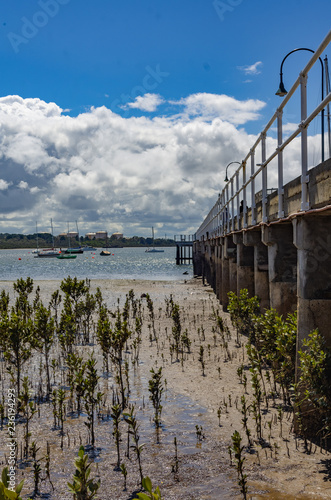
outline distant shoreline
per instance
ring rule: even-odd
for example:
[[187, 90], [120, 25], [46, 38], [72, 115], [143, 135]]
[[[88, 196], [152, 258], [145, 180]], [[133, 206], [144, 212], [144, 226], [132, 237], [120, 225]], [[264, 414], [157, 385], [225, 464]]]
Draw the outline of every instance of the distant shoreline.
[[[73, 248], [81, 246], [83, 248], [86, 246], [94, 247], [98, 249], [107, 248], [111, 249], [134, 248], [147, 248], [152, 246], [152, 244], [136, 244], [110, 245], [106, 246], [98, 243], [99, 242], [90, 242], [90, 244], [80, 244], [72, 245]], [[2, 246], [0, 241], [0, 250], [33, 250], [37, 248], [36, 244], [29, 246], [26, 245], [22, 246], [12, 246], [8, 245], [6, 246]], [[174, 247], [177, 245], [174, 243], [170, 244], [154, 244], [158, 248], [169, 248]], [[39, 249], [41, 250], [46, 248], [50, 248], [51, 244], [39, 245]], [[54, 244], [55, 248], [62, 248], [64, 249], [68, 248], [67, 245], [63, 244], [62, 245]]]

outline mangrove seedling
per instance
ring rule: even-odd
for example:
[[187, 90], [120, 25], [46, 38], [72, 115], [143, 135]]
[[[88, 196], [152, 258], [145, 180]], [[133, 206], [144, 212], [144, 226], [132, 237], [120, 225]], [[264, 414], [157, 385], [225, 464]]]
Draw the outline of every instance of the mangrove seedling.
[[133, 436], [134, 445], [131, 446], [136, 454], [138, 462], [140, 476], [141, 484], [143, 483], [143, 478], [141, 460], [141, 454], [144, 444], [140, 445], [139, 444], [140, 437], [139, 432], [139, 427], [134, 411], [135, 409], [133, 405], [131, 409], [128, 413], [124, 413], [123, 416], [125, 420], [129, 427], [129, 434]]
[[117, 454], [117, 467], [119, 470], [120, 466], [120, 443], [121, 433], [119, 428], [122, 410], [121, 409], [121, 405], [119, 404], [114, 404], [111, 408], [111, 417], [113, 421], [113, 436], [115, 440], [116, 444]]
[[174, 439], [175, 453], [174, 460], [174, 464], [172, 466], [172, 472], [174, 473], [178, 473], [179, 466], [178, 453], [177, 443], [177, 439], [175, 436]]
[[198, 442], [201, 442], [204, 438], [205, 440], [205, 435], [203, 434], [203, 430], [202, 426], [197, 425], [195, 426], [196, 428], [196, 434]]
[[92, 447], [94, 447], [95, 441], [95, 432], [94, 428], [95, 420], [95, 410], [98, 404], [101, 402], [103, 394], [100, 392], [95, 393], [98, 385], [99, 376], [97, 375], [96, 362], [97, 361], [93, 358], [93, 352], [86, 363], [86, 369], [84, 387], [84, 392], [83, 397], [88, 420], [85, 424], [88, 429], [90, 434], [91, 442]]
[[16, 380], [16, 394], [19, 395], [21, 387], [21, 378], [22, 368], [24, 364], [32, 355], [32, 349], [36, 343], [33, 332], [33, 324], [31, 318], [26, 317], [26, 310], [15, 312], [13, 309], [10, 316], [5, 316], [0, 322], [0, 346], [4, 354], [5, 359], [8, 364], [7, 369], [13, 379]]
[[124, 479], [124, 491], [128, 490], [127, 489], [126, 483], [127, 473], [128, 475], [127, 470], [124, 462], [120, 465], [120, 469]]
[[181, 323], [179, 309], [179, 305], [177, 304], [173, 304], [172, 309], [172, 317], [173, 321], [172, 334], [174, 342], [173, 343], [173, 348], [176, 353], [176, 361], [178, 361], [179, 349], [180, 349], [181, 329]]
[[73, 500], [90, 500], [94, 498], [100, 486], [100, 480], [95, 481], [95, 479], [89, 478], [91, 471], [91, 465], [88, 461], [88, 455], [84, 453], [84, 448], [85, 447], [81, 446], [78, 452], [78, 456], [75, 460], [75, 464], [76, 470], [73, 476], [73, 483], [67, 483], [70, 492], [73, 493]]
[[151, 322], [151, 326], [153, 331], [154, 339], [156, 340], [155, 322], [154, 307], [153, 302], [148, 293], [146, 295], [147, 306], [149, 313], [149, 318]]
[[278, 419], [280, 423], [280, 432], [279, 436], [282, 437], [282, 426], [284, 411], [283, 413], [283, 409], [280, 405], [277, 407], [277, 411]]
[[161, 493], [159, 487], [158, 487], [153, 491], [152, 483], [149, 477], [145, 477], [142, 481], [142, 485], [145, 490], [149, 493], [149, 495], [144, 493], [137, 493], [137, 497], [135, 497], [139, 500], [162, 500], [161, 495]]
[[48, 401], [51, 390], [50, 372], [49, 363], [49, 358], [50, 350], [52, 346], [54, 340], [54, 336], [55, 326], [54, 320], [51, 316], [51, 312], [46, 308], [39, 301], [35, 313], [35, 318], [34, 325], [36, 337], [39, 341], [38, 345], [38, 349], [44, 354], [45, 360], [46, 378], [47, 380], [46, 395]]
[[189, 338], [188, 334], [188, 330], [186, 328], [181, 337], [182, 347], [183, 352], [185, 347], [186, 348], [188, 353], [190, 353], [190, 347], [192, 342], [191, 341]]
[[49, 307], [54, 310], [54, 319], [56, 327], [57, 329], [58, 325], [58, 312], [62, 299], [62, 297], [59, 290], [56, 290], [52, 295], [49, 303]]
[[25, 419], [24, 434], [24, 456], [26, 460], [28, 458], [29, 446], [29, 439], [31, 435], [29, 431], [29, 425], [31, 420], [33, 416], [37, 411], [33, 401], [30, 401], [30, 396], [28, 384], [29, 384], [28, 377], [24, 377], [23, 382], [23, 388], [22, 392], [19, 397], [19, 400], [22, 412]]
[[101, 304], [99, 308], [99, 316], [96, 333], [98, 342], [100, 346], [102, 351], [105, 370], [108, 375], [109, 372], [109, 357], [111, 346], [111, 326], [109, 318], [108, 313], [107, 307], [105, 305]]
[[45, 458], [45, 481], [47, 478], [52, 487], [53, 491], [55, 489], [53, 484], [51, 480], [50, 473], [50, 447], [49, 442], [47, 442], [47, 446]]
[[244, 394], [241, 398], [241, 402], [242, 406], [241, 412], [243, 416], [242, 421], [241, 419], [247, 438], [248, 442], [248, 446], [251, 447], [252, 444], [250, 436], [251, 436], [251, 432], [247, 425], [248, 423], [248, 416], [249, 406], [247, 406], [245, 397]]
[[77, 333], [77, 324], [75, 318], [71, 300], [68, 294], [67, 296], [66, 294], [58, 328], [58, 336], [61, 347], [65, 356], [72, 352], [73, 346], [74, 345]]
[[204, 352], [204, 347], [202, 346], [200, 346], [199, 356], [198, 360], [201, 364], [202, 371], [202, 375], [205, 376], [205, 369]]
[[247, 499], [247, 476], [243, 470], [243, 466], [245, 459], [243, 456], [243, 451], [244, 447], [241, 444], [241, 437], [239, 432], [235, 431], [231, 437], [232, 441], [232, 445], [229, 450], [231, 456], [233, 455], [236, 462], [236, 467], [238, 475], [238, 482], [242, 494], [244, 499], [245, 500]]
[[37, 454], [40, 449], [39, 447], [38, 449], [35, 441], [31, 442], [30, 451], [33, 460], [33, 464], [34, 486], [34, 491], [33, 496], [36, 496], [39, 492], [39, 485], [41, 478], [41, 473], [42, 469], [40, 463], [42, 459], [37, 459]]
[[65, 416], [65, 397], [66, 395], [64, 390], [60, 388], [57, 392], [53, 390], [53, 396], [55, 392], [56, 400], [56, 416], [57, 416], [60, 428], [61, 440], [61, 449], [63, 449], [64, 424]]
[[162, 368], [161, 366], [157, 372], [152, 368], [149, 372], [153, 375], [149, 381], [149, 389], [150, 395], [149, 397], [152, 402], [155, 411], [154, 420], [156, 427], [160, 427], [161, 423], [161, 415], [162, 409], [161, 400], [163, 391], [162, 380]]
[[221, 420], [221, 415], [222, 409], [221, 411], [221, 407], [220, 405], [217, 411], [217, 413], [219, 424], [220, 428], [221, 427], [221, 423], [220, 418]]
[[13, 484], [15, 476], [12, 475], [13, 465], [9, 467], [5, 467], [2, 472], [1, 476], [0, 485], [0, 500], [22, 500], [20, 494], [23, 488], [24, 480], [21, 481], [18, 485], [14, 486]]
[[94, 295], [87, 291], [85, 295], [84, 300], [79, 301], [77, 308], [79, 313], [78, 315], [81, 320], [83, 331], [83, 338], [85, 345], [89, 344], [90, 340], [90, 334], [92, 322], [92, 317], [94, 312], [96, 308], [96, 299]]
[[118, 376], [118, 380], [120, 388], [121, 393], [122, 405], [122, 409], [124, 410], [127, 400], [125, 393], [126, 390], [124, 385], [123, 374], [123, 352], [126, 344], [131, 335], [131, 331], [128, 330], [127, 322], [122, 320], [122, 316], [119, 310], [117, 312], [114, 330], [111, 328], [110, 333], [111, 349], [110, 354], [112, 362], [115, 364]]

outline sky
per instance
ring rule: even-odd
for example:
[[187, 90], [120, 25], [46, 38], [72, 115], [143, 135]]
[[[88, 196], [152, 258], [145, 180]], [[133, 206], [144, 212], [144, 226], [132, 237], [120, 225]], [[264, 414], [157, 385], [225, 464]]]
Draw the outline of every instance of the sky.
[[[37, 223], [40, 231], [49, 231], [52, 218], [55, 234], [79, 226], [80, 233], [102, 230], [123, 232], [125, 236], [150, 236], [153, 225], [156, 237], [195, 233], [224, 186], [225, 167], [230, 161], [242, 161], [281, 102], [275, 93], [278, 88], [280, 63], [287, 53], [300, 46], [316, 50], [330, 29], [331, 0], [280, 0], [276, 3], [263, 0], [126, 0], [12, 0], [0, 6], [0, 56], [2, 65], [0, 103], [0, 232], [34, 233]], [[284, 65], [284, 84], [288, 91], [311, 56], [306, 50], [290, 55]], [[321, 71], [317, 64], [309, 75], [308, 110], [316, 106], [321, 98]], [[313, 166], [320, 161], [320, 127], [318, 119], [309, 130], [310, 161]], [[295, 141], [288, 151], [285, 166], [285, 179], [298, 174], [300, 147]], [[300, 121], [298, 98], [294, 98], [284, 112], [285, 131], [290, 132]], [[271, 130], [268, 146], [275, 147], [276, 131]], [[268, 177], [270, 188], [275, 179], [271, 170]], [[324, 55], [331, 57], [329, 45]]]

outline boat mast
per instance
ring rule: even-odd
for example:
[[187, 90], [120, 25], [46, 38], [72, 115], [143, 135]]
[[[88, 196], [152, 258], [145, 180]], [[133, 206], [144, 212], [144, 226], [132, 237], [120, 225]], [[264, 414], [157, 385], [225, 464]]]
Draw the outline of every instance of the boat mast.
[[68, 231], [67, 235], [68, 245], [68, 249], [70, 252], [71, 248], [71, 240], [69, 228], [69, 221], [67, 222], [68, 226]]
[[79, 232], [77, 220], [74, 222], [76, 222], [76, 226], [78, 238], [78, 245], [80, 243], [79, 234]]
[[52, 245], [53, 249], [55, 248], [54, 241], [53, 228], [52, 217], [51, 220], [51, 225], [52, 241]]
[[38, 234], [38, 230], [37, 221], [36, 223], [36, 227], [37, 241], [37, 254], [39, 251], [39, 243]]

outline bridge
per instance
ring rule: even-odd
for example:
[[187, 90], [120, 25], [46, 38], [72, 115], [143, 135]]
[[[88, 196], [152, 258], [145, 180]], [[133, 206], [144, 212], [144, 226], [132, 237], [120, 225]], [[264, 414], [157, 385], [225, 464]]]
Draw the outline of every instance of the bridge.
[[[298, 310], [298, 347], [311, 330], [318, 328], [331, 347], [331, 170], [330, 135], [328, 139], [328, 159], [309, 167], [308, 127], [324, 108], [328, 110], [331, 99], [330, 84], [327, 85], [326, 95], [311, 113], [307, 115], [307, 76], [331, 41], [331, 30], [313, 55], [280, 105], [243, 160], [239, 164], [238, 168], [220, 193], [215, 203], [196, 233], [193, 248], [193, 259], [194, 273], [204, 278], [213, 288], [224, 310], [227, 310], [229, 290], [239, 294], [240, 289], [247, 288], [251, 296], [257, 295], [261, 302], [261, 310], [271, 307], [283, 315]], [[301, 120], [294, 132], [283, 140], [282, 114], [285, 107], [297, 90], [300, 94]], [[299, 171], [284, 184], [284, 177], [294, 167], [284, 162], [284, 154], [291, 148], [298, 148]], [[273, 129], [276, 125], [278, 145], [267, 156], [267, 149], [272, 142]], [[268, 186], [271, 177], [276, 185]], [[321, 135], [324, 152], [324, 133]]]

